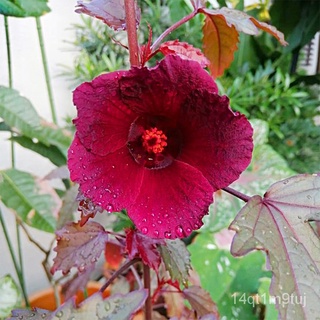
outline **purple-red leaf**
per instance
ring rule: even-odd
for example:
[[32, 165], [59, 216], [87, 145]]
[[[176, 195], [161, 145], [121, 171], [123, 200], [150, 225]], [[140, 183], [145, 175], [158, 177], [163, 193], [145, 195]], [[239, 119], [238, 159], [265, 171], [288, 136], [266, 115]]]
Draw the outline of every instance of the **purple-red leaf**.
[[141, 257], [142, 261], [151, 268], [157, 271], [159, 267], [161, 261], [161, 257], [156, 245], [162, 243], [162, 240], [154, 239], [144, 235], [138, 231], [131, 229], [126, 229], [126, 249], [128, 253], [129, 258], [132, 259], [137, 256]]
[[215, 304], [212, 300], [209, 293], [200, 287], [198, 286], [191, 286], [191, 287], [184, 289], [183, 292], [184, 297], [188, 300], [191, 306], [196, 312], [198, 317], [201, 316], [211, 315], [214, 317], [211, 319], [218, 319], [219, 315]]
[[[93, 0], [87, 4], [82, 1], [78, 1], [77, 6], [75, 11], [78, 13], [83, 13], [91, 16], [101, 20], [114, 30], [119, 31], [125, 30], [126, 26], [124, 2], [126, 0]], [[140, 11], [136, 3], [136, 24], [138, 28], [140, 21]]]
[[268, 256], [270, 265], [273, 275], [270, 291], [274, 298], [282, 319], [315, 319], [320, 313], [320, 239], [308, 222], [312, 220], [320, 221], [320, 177], [316, 175], [304, 175], [298, 175], [276, 183], [271, 186], [263, 198], [259, 196], [252, 197], [246, 205], [238, 214], [230, 226], [231, 229], [237, 232], [234, 238], [231, 249], [232, 255], [241, 256], [254, 249], [265, 250]]
[[200, 49], [196, 48], [189, 44], [185, 42], [180, 42], [177, 40], [173, 40], [175, 41], [169, 41], [165, 42], [159, 47], [159, 51], [164, 55], [168, 55], [170, 54], [177, 55], [183, 59], [192, 60], [198, 62], [203, 68], [209, 65], [210, 62], [203, 54]]
[[54, 259], [54, 263], [51, 270], [52, 274], [58, 270], [62, 270], [63, 273], [68, 273], [72, 267], [77, 267], [80, 272], [84, 272], [89, 267], [97, 261], [105, 247], [105, 244], [108, 240], [108, 235], [99, 223], [90, 221], [85, 226], [81, 227], [79, 223], [68, 223], [61, 229], [56, 232], [58, 244], [54, 249], [57, 253], [57, 255]]

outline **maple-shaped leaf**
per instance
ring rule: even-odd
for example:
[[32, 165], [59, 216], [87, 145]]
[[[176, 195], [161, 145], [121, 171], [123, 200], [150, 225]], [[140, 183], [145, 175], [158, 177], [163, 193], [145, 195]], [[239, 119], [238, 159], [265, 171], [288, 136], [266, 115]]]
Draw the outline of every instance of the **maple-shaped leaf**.
[[282, 319], [315, 319], [320, 313], [320, 240], [308, 221], [320, 221], [320, 176], [304, 174], [295, 176], [273, 184], [265, 194], [264, 198], [257, 196], [253, 196], [238, 214], [230, 226], [231, 229], [237, 232], [232, 243], [231, 253], [236, 256], [241, 256], [254, 249], [265, 250], [268, 256], [271, 269], [273, 274], [270, 292], [275, 299], [276, 306]]
[[122, 249], [124, 248], [118, 244], [110, 241], [106, 243], [105, 250], [105, 259], [108, 267], [114, 270], [117, 270], [120, 266], [123, 260], [124, 259]]
[[[83, 13], [91, 16], [101, 20], [114, 30], [117, 31], [122, 31], [126, 29], [125, 3], [124, 5], [125, 0], [92, 0], [89, 4], [82, 1], [77, 1], [77, 6], [75, 11], [78, 13]], [[138, 28], [140, 21], [140, 10], [135, 2], [136, 16], [136, 25]]]
[[67, 300], [76, 295], [80, 289], [82, 292], [85, 288], [87, 284], [94, 269], [94, 264], [91, 264], [85, 271], [80, 273], [76, 273], [75, 276], [74, 276], [62, 285], [62, 289], [61, 291], [64, 297], [64, 300]]
[[228, 68], [233, 60], [234, 53], [237, 49], [238, 37], [238, 33], [234, 26], [229, 27], [226, 23], [221, 17], [217, 16], [206, 16], [205, 21], [203, 28], [203, 49], [204, 53], [210, 62], [209, 69], [213, 77], [215, 78], [222, 75], [225, 69]]
[[190, 286], [190, 287], [183, 290], [183, 294], [184, 296], [189, 302], [191, 306], [196, 312], [198, 316], [202, 316], [211, 315], [216, 317], [212, 319], [218, 319], [218, 312], [215, 304], [212, 300], [209, 293], [200, 287], [198, 286]]
[[84, 272], [89, 267], [97, 261], [105, 247], [105, 244], [108, 240], [108, 235], [102, 226], [96, 222], [89, 221], [85, 226], [81, 227], [79, 223], [68, 223], [61, 230], [56, 231], [57, 241], [57, 245], [53, 250], [57, 252], [57, 256], [54, 259], [54, 263], [51, 269], [52, 274], [58, 270], [61, 270], [65, 274], [69, 272], [72, 267], [77, 267], [80, 272]]
[[190, 268], [191, 270], [190, 259], [190, 254], [185, 245], [184, 242], [179, 239], [171, 240], [165, 239], [165, 245], [158, 246], [160, 251], [167, 270], [168, 270], [173, 281], [176, 280], [185, 285], [187, 285], [189, 273]]
[[158, 244], [162, 243], [162, 239], [153, 239], [149, 237], [144, 235], [138, 231], [133, 229], [126, 229], [126, 250], [130, 259], [132, 259], [138, 256], [141, 257], [142, 261], [151, 268], [157, 271], [159, 267], [161, 261], [161, 257], [157, 247]]
[[100, 292], [94, 294], [84, 301], [76, 308], [75, 304], [73, 300], [69, 300], [54, 312], [51, 319], [62, 319], [60, 320], [69, 319], [85, 320], [92, 319], [98, 319], [127, 320], [131, 319], [133, 314], [141, 308], [147, 297], [147, 289], [140, 289], [142, 290], [133, 291], [125, 295], [117, 294], [105, 299], [104, 300]]
[[172, 41], [168, 41], [161, 44], [158, 50], [159, 51], [165, 56], [170, 54], [177, 55], [183, 59], [196, 61], [197, 62], [204, 68], [209, 65], [210, 62], [201, 51], [200, 49], [196, 48], [189, 44], [185, 42], [179, 42], [178, 40], [174, 40]]
[[230, 65], [233, 60], [233, 55], [237, 48], [238, 40], [238, 32], [243, 32], [250, 35], [257, 35], [260, 30], [266, 31], [275, 37], [282, 45], [286, 45], [287, 43], [284, 39], [284, 35], [274, 27], [263, 22], [260, 22], [254, 18], [243, 12], [233, 9], [224, 7], [218, 10], [214, 10], [201, 7], [197, 11], [206, 14], [205, 22], [203, 29], [203, 50], [206, 57], [210, 60], [209, 69], [214, 78], [222, 75], [225, 69], [230, 66]]

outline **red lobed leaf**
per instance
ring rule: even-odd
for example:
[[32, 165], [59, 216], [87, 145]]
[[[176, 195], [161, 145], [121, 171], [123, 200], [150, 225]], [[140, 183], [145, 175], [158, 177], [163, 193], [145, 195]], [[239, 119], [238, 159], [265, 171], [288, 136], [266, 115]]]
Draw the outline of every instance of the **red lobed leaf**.
[[54, 263], [50, 271], [54, 273], [58, 270], [62, 270], [63, 273], [68, 273], [72, 267], [77, 267], [80, 272], [84, 272], [89, 267], [97, 261], [105, 247], [105, 244], [108, 240], [108, 235], [102, 226], [98, 223], [89, 221], [85, 226], [81, 227], [79, 223], [68, 223], [61, 229], [56, 232], [58, 244], [54, 249], [57, 253], [57, 255], [54, 259]]
[[238, 38], [238, 32], [243, 32], [250, 35], [257, 35], [260, 29], [272, 35], [283, 45], [287, 45], [287, 43], [284, 39], [284, 35], [274, 27], [263, 22], [260, 22], [254, 18], [243, 12], [235, 9], [223, 7], [223, 8], [216, 10], [208, 9], [204, 7], [200, 7], [197, 11], [206, 15], [205, 22], [203, 29], [203, 52], [210, 61], [209, 69], [214, 78], [223, 74], [224, 70], [229, 67], [233, 59], [233, 55], [237, 48]]
[[229, 26], [224, 19], [219, 16], [211, 16], [207, 15], [205, 21], [203, 28], [203, 49], [204, 53], [210, 62], [209, 69], [213, 77], [215, 78], [222, 75], [225, 69], [228, 68], [233, 60], [234, 53], [237, 49], [238, 37], [238, 33], [234, 26]]
[[112, 270], [117, 270], [120, 266], [123, 260], [122, 248], [120, 245], [110, 241], [106, 243], [105, 250], [105, 258], [109, 268], [114, 269]]
[[279, 31], [274, 27], [263, 22], [260, 22], [254, 18], [244, 12], [235, 9], [223, 7], [223, 8], [216, 10], [209, 9], [205, 8], [200, 8], [199, 11], [210, 17], [212, 20], [215, 17], [219, 17], [223, 19], [227, 24], [230, 27], [234, 26], [238, 32], [243, 32], [250, 35], [257, 35], [260, 29], [272, 35], [284, 46], [288, 44], [284, 39], [283, 33]]
[[128, 252], [128, 256], [132, 259], [137, 256], [141, 257], [142, 261], [151, 268], [157, 271], [159, 267], [161, 261], [161, 257], [156, 245], [163, 243], [163, 241], [158, 239], [154, 239], [144, 235], [138, 231], [131, 229], [126, 229], [126, 251]]
[[[91, 16], [101, 20], [114, 30], [118, 31], [125, 30], [126, 28], [125, 12], [124, 3], [125, 0], [93, 0], [89, 3], [85, 3], [82, 1], [77, 1], [77, 6], [75, 11], [78, 13], [83, 13]], [[136, 3], [136, 24], [138, 28], [140, 21], [140, 11]]]
[[254, 249], [265, 250], [268, 256], [270, 265], [273, 275], [270, 290], [275, 299], [276, 306], [279, 310], [282, 319], [315, 319], [320, 313], [320, 239], [309, 223], [309, 220], [320, 221], [320, 175], [298, 175], [276, 183], [271, 186], [263, 198], [259, 196], [253, 196], [238, 214], [230, 226], [231, 229], [237, 232], [234, 238], [231, 249], [232, 255], [241, 256]]
[[212, 300], [209, 293], [200, 287], [198, 286], [190, 286], [190, 287], [183, 290], [183, 294], [184, 296], [189, 302], [191, 306], [196, 312], [198, 317], [201, 316], [201, 317], [205, 316], [210, 315], [213, 317], [209, 319], [218, 319], [219, 315], [215, 304]]
[[160, 51], [165, 56], [170, 54], [177, 55], [181, 58], [183, 59], [192, 60], [198, 62], [203, 68], [208, 66], [210, 62], [201, 51], [200, 49], [196, 48], [189, 44], [185, 42], [180, 42], [177, 40], [173, 40], [175, 41], [169, 41], [165, 42], [159, 47], [158, 51]]

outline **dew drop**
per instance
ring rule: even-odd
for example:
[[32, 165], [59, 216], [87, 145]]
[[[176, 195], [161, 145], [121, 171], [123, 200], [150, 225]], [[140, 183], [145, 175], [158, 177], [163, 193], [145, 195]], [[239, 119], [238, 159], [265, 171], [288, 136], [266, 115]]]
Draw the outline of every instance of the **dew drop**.
[[91, 263], [95, 263], [97, 260], [96, 256], [95, 258], [94, 256], [91, 260]]
[[171, 232], [168, 231], [164, 233], [164, 237], [168, 239], [172, 238], [171, 237]]
[[155, 236], [159, 236], [159, 231], [155, 230], [154, 233]]
[[97, 188], [97, 186], [93, 186], [93, 189], [96, 190]]
[[146, 223], [147, 219], [145, 218], [143, 218], [142, 221], [142, 223]]
[[141, 231], [143, 234], [147, 234], [148, 233], [148, 229], [145, 227], [144, 228], [143, 227]]
[[112, 169], [115, 169], [115, 165], [112, 165]]
[[109, 193], [111, 193], [111, 190], [107, 188], [104, 190]]
[[83, 165], [82, 168], [85, 169], [88, 167], [85, 165]]
[[55, 316], [59, 318], [61, 318], [63, 316], [63, 312], [62, 311], [58, 311], [60, 312], [57, 312]]
[[158, 224], [160, 224], [161, 226], [162, 222], [161, 220], [160, 220], [158, 220]]
[[111, 307], [109, 302], [105, 301], [104, 303], [104, 307], [106, 311], [109, 311]]
[[46, 318], [47, 314], [42, 314], [41, 316], [43, 319]]
[[113, 208], [114, 209], [112, 204], [108, 204], [106, 207], [107, 212], [110, 212], [108, 213], [113, 212]]
[[182, 227], [181, 226], [177, 226], [175, 230], [176, 230], [177, 235], [180, 237], [184, 237], [184, 231]]
[[197, 223], [195, 225], [194, 223], [194, 228], [197, 229], [200, 227]]
[[86, 265], [82, 264], [78, 267], [79, 272], [83, 272], [85, 270], [85, 266]]
[[311, 195], [308, 195], [307, 198], [310, 199], [312, 198]]
[[166, 214], [165, 213], [164, 218], [168, 218], [168, 216], [170, 215]]
[[191, 228], [188, 227], [186, 230], [186, 231], [188, 234], [191, 233], [192, 229], [191, 231]]
[[115, 194], [113, 194], [113, 198], [116, 199], [117, 197], [117, 195]]
[[152, 223], [152, 226], [153, 228], [156, 227], [156, 224]]

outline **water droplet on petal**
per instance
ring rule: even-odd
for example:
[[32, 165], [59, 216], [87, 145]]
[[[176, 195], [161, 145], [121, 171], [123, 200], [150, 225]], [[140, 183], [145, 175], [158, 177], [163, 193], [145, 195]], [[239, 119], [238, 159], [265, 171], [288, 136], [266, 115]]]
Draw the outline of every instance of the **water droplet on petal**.
[[182, 227], [181, 226], [177, 226], [175, 230], [176, 230], [177, 235], [180, 237], [184, 237], [184, 231]]
[[192, 229], [191, 231], [191, 228], [187, 228], [186, 231], [188, 234], [191, 233]]
[[142, 221], [144, 223], [148, 220], [145, 218], [143, 218]]
[[162, 224], [162, 221], [160, 220], [158, 220], [158, 224]]
[[159, 231], [155, 230], [154, 233], [155, 236], [159, 236]]
[[113, 212], [114, 209], [112, 204], [108, 204], [106, 207], [107, 212], [110, 212], [108, 213]]
[[63, 316], [63, 312], [61, 311], [58, 312], [54, 315], [59, 318], [61, 318]]
[[95, 263], [97, 260], [96, 256], [95, 258], [94, 256], [91, 260], [91, 263]]
[[143, 234], [147, 234], [148, 233], [148, 229], [145, 227], [144, 228], [143, 227], [141, 231]]
[[164, 233], [165, 238], [170, 239], [171, 237], [171, 232], [168, 231]]

